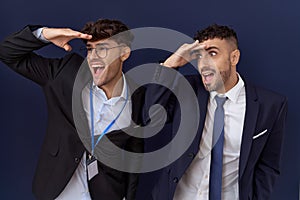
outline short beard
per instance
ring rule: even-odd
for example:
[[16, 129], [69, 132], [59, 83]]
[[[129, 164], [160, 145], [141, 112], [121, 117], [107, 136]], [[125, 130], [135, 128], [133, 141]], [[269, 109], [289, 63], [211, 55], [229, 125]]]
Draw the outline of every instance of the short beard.
[[218, 76], [215, 83], [213, 84], [205, 84], [205, 86], [206, 90], [210, 92], [215, 91], [219, 92], [224, 91], [225, 93], [225, 84], [230, 78], [231, 72], [231, 68], [230, 65], [228, 70], [219, 72]]

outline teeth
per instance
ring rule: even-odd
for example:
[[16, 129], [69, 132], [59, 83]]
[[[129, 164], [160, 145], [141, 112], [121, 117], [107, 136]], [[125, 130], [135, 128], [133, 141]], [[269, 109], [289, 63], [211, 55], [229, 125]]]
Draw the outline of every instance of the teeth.
[[106, 66], [102, 65], [92, 65], [93, 68], [104, 68]]
[[214, 74], [210, 72], [208, 73], [202, 73], [203, 76], [207, 76], [212, 75]]

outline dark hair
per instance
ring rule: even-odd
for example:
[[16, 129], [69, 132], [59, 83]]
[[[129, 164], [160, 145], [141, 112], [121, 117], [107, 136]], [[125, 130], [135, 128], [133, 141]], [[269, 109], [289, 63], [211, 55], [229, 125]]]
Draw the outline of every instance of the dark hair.
[[[92, 39], [88, 41], [92, 42], [105, 39], [112, 37], [112, 39], [116, 41], [118, 44], [123, 43], [130, 47], [132, 42], [134, 38], [133, 34], [129, 31], [129, 29], [125, 24], [120, 21], [116, 20], [104, 19], [100, 19], [95, 22], [90, 22], [86, 23], [81, 32], [84, 33], [92, 35]], [[87, 43], [87, 40], [82, 40], [86, 43]]]
[[236, 32], [232, 29], [227, 26], [217, 25], [218, 24], [213, 24], [202, 30], [197, 31], [197, 32], [194, 37], [194, 40], [198, 40], [200, 43], [209, 39], [214, 39], [214, 38], [230, 40], [233, 41], [237, 48], [238, 46], [238, 41]]

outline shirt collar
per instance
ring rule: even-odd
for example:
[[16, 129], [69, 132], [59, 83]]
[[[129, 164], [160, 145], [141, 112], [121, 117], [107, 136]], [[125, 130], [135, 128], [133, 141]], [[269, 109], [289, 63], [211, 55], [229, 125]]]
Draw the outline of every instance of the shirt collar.
[[124, 74], [122, 72], [123, 82], [123, 87], [122, 92], [120, 96], [122, 98], [125, 100], [127, 97], [126, 90], [127, 92], [128, 93], [127, 89], [128, 90], [126, 79]]
[[237, 72], [238, 79], [238, 83], [232, 88], [224, 94], [220, 94], [215, 91], [210, 92], [210, 98], [213, 99], [217, 95], [221, 97], [226, 97], [233, 102], [236, 103], [238, 99], [238, 95], [239, 96], [242, 89], [243, 87], [244, 89], [244, 82], [239, 74]]

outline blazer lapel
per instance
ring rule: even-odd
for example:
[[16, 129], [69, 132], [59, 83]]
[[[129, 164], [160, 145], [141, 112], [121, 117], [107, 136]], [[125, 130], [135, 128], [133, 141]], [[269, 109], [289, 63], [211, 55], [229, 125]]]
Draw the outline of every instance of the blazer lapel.
[[203, 130], [206, 116], [209, 93], [204, 87], [200, 76], [197, 76], [197, 77], [191, 80], [190, 81], [191, 86], [193, 87], [196, 92], [199, 108], [200, 114], [200, 118], [198, 130], [195, 138], [192, 144], [192, 148], [194, 153], [196, 154], [199, 150], [199, 146], [202, 135]]
[[209, 92], [207, 92], [204, 88], [200, 87], [198, 89], [198, 98], [200, 113], [200, 121], [197, 135], [195, 139], [196, 139], [196, 142], [197, 146], [196, 147], [198, 151], [199, 147], [199, 146], [203, 131], [205, 123], [207, 108], [208, 101], [209, 97]]
[[246, 100], [246, 111], [245, 115], [243, 131], [241, 147], [240, 153], [239, 172], [239, 179], [241, 179], [247, 164], [250, 151], [251, 150], [253, 133], [255, 132], [255, 129], [259, 111], [259, 105], [257, 95], [254, 87], [249, 84], [248, 83], [247, 85], [245, 80]]
[[91, 138], [90, 134], [90, 130], [87, 117], [83, 107], [82, 94], [83, 89], [89, 84], [91, 83], [92, 79], [91, 73], [90, 73], [88, 65], [87, 60], [85, 59], [80, 68], [77, 74], [76, 80], [75, 80], [73, 88], [72, 99], [72, 108], [74, 121], [77, 132], [80, 138], [84, 145], [90, 144], [89, 145], [84, 147], [88, 149], [89, 150], [91, 150], [90, 139]]
[[129, 97], [131, 97], [132, 107], [132, 116], [131, 114], [132, 121], [138, 125], [142, 125], [143, 124], [142, 115], [142, 110], [144, 102], [144, 97], [145, 89], [144, 87], [140, 87], [128, 76], [126, 76], [126, 80], [129, 88]]

